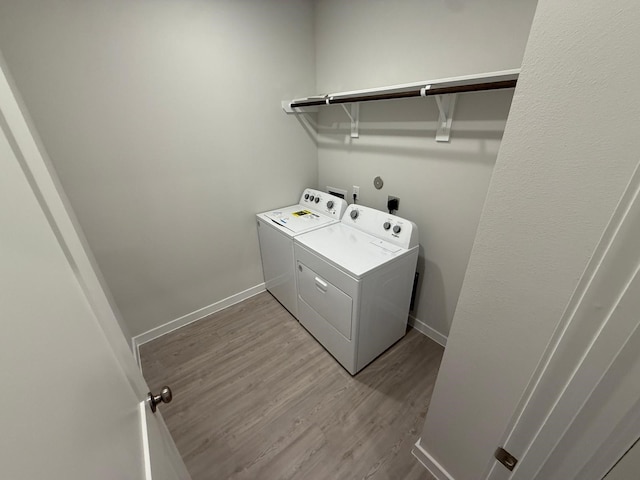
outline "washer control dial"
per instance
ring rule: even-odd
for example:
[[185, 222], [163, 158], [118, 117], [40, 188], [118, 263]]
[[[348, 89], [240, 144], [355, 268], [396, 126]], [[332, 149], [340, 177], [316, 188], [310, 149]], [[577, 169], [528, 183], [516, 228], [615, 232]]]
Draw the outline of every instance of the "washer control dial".
[[312, 194], [309, 198], [309, 201], [313, 202], [314, 201], [314, 197]]
[[315, 203], [319, 203], [320, 199], [320, 197], [316, 197], [315, 199]]
[[383, 225], [383, 227], [385, 230], [389, 230], [391, 228], [391, 224], [389, 222], [385, 222]]
[[333, 208], [334, 204], [335, 203], [331, 200], [329, 200], [326, 205], [328, 209], [329, 209]]
[[401, 229], [402, 228], [398, 225], [397, 225], [393, 227], [393, 232], [396, 234], [400, 233]]
[[350, 217], [355, 220], [358, 216], [359, 214], [358, 210], [352, 210], [350, 213]]
[[307, 192], [304, 196], [305, 201], [306, 200], [309, 199], [309, 195]]

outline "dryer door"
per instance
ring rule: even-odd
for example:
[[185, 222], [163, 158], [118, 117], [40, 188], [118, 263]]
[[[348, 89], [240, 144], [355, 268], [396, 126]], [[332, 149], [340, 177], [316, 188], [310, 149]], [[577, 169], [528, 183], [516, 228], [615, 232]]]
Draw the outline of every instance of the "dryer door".
[[298, 282], [299, 296], [303, 300], [327, 322], [333, 326], [340, 334], [348, 340], [351, 340], [352, 314], [352, 298], [311, 269], [298, 261]]

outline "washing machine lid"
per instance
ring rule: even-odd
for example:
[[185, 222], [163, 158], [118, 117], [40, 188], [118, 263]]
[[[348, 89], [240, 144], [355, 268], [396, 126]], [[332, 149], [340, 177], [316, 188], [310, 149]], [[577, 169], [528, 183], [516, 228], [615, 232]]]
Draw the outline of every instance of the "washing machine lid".
[[411, 251], [388, 242], [377, 237], [341, 223], [338, 223], [318, 230], [306, 233], [296, 237], [295, 242], [318, 254], [334, 265], [355, 277], [359, 278], [388, 262], [405, 255]]
[[300, 205], [291, 206], [260, 214], [258, 216], [271, 221], [280, 227], [286, 232], [293, 236], [316, 229], [329, 224], [336, 223], [338, 220]]

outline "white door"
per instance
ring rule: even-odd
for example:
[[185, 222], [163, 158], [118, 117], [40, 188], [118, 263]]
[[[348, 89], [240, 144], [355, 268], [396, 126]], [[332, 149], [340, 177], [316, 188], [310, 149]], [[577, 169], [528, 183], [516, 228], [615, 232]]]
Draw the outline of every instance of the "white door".
[[97, 300], [106, 297], [79, 246], [81, 241], [69, 222], [45, 165], [9, 87], [2, 68], [0, 76], [0, 383], [2, 390], [0, 421], [0, 477], [7, 480], [36, 479], [95, 480], [134, 479], [174, 480], [189, 477], [161, 418], [151, 413], [145, 399], [146, 387], [122, 336], [114, 335], [118, 328], [114, 313]]
[[523, 401], [504, 437], [502, 446], [520, 460], [512, 473], [495, 462], [491, 463], [488, 480], [542, 480], [553, 479], [600, 480], [620, 457], [637, 439], [640, 434], [640, 306], [640, 169], [637, 169], [572, 299]]

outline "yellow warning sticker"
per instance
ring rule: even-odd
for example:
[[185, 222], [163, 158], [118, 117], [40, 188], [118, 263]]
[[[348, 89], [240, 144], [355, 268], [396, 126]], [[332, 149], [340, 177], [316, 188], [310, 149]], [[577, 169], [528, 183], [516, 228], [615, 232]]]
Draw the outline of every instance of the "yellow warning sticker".
[[308, 210], [300, 210], [302, 211], [293, 212], [292, 215], [296, 217], [298, 217], [311, 214], [312, 212]]

